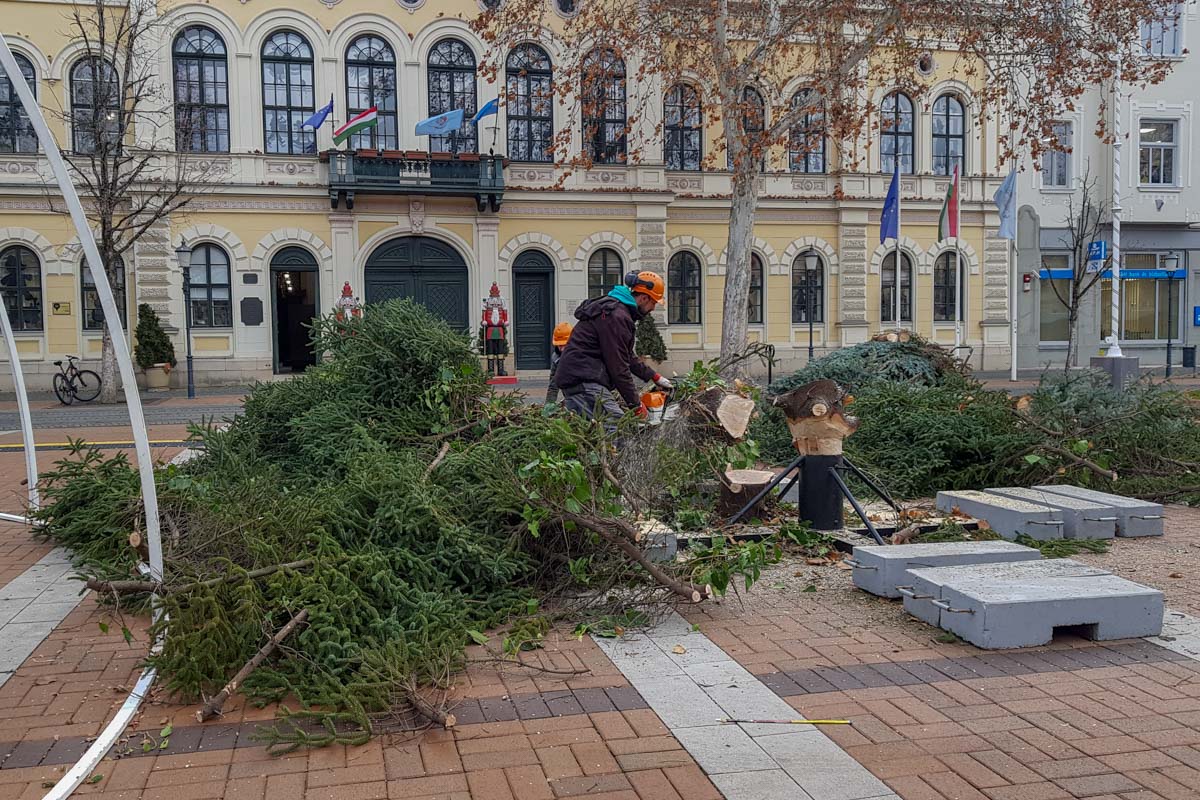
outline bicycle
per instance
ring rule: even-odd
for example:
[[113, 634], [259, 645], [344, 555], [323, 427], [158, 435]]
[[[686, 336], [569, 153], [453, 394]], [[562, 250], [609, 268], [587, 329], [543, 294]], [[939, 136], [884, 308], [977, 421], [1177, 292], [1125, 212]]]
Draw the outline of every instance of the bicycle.
[[83, 402], [88, 402], [95, 399], [99, 394], [101, 386], [101, 380], [95, 371], [78, 369], [75, 364], [78, 358], [68, 354], [66, 366], [62, 360], [52, 362], [61, 370], [53, 376], [53, 389], [60, 402], [65, 405], [70, 405], [76, 400]]

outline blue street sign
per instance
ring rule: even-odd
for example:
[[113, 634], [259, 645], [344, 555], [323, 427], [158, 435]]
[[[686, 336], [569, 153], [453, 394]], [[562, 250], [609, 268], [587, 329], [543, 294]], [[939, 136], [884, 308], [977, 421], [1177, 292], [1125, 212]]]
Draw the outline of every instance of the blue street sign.
[[1104, 241], [1094, 241], [1089, 243], [1087, 257], [1087, 261], [1095, 261], [1107, 259], [1107, 247], [1108, 243]]
[[1193, 325], [1200, 328], [1200, 306], [1195, 306], [1193, 310]]

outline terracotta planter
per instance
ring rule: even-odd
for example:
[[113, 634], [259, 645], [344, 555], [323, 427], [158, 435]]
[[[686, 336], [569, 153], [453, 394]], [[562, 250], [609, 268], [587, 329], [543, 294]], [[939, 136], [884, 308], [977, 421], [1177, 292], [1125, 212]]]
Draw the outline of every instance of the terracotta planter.
[[147, 390], [154, 391], [164, 391], [169, 388], [170, 378], [170, 368], [167, 363], [153, 365], [144, 371]]

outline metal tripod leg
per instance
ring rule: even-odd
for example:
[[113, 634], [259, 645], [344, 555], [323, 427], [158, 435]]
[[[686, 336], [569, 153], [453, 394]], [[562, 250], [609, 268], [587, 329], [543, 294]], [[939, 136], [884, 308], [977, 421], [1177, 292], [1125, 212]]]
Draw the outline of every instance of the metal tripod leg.
[[843, 465], [848, 468], [895, 511], [900, 512], [900, 507], [887, 492], [848, 459], [843, 456]]
[[850, 503], [857, 514], [861, 519], [876, 542], [881, 545], [886, 544], [881, 536], [868, 518], [866, 513], [852, 493], [836, 469], [831, 469], [830, 474], [844, 496]]
[[746, 514], [775, 488], [786, 479], [791, 472], [796, 471], [797, 473], [792, 479], [788, 486], [789, 489], [799, 477], [799, 467], [804, 462], [805, 456], [799, 456], [781, 472], [741, 509], [726, 522], [730, 525], [735, 524], [742, 520]]

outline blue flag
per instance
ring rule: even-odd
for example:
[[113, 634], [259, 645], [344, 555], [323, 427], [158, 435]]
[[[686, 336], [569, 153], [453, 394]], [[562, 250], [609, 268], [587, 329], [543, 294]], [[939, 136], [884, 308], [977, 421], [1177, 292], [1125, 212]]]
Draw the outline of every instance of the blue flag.
[[493, 99], [488, 102], [482, 107], [477, 112], [472, 119], [472, 123], [477, 123], [485, 117], [498, 114], [498, 99]]
[[999, 238], [1012, 240], [1016, 238], [1016, 172], [1014, 168], [1005, 179], [995, 194], [993, 200], [999, 211], [1000, 217]]
[[302, 127], [310, 127], [317, 129], [323, 125], [328, 116], [332, 113], [334, 104], [333, 96], [332, 94], [329, 103], [325, 106], [317, 110], [307, 119], [302, 123]]
[[464, 112], [461, 108], [420, 121], [416, 126], [415, 131], [416, 135], [445, 135], [457, 130], [462, 127], [464, 120]]
[[894, 174], [886, 197], [881, 219], [880, 236], [880, 242], [882, 243], [889, 239], [900, 239], [900, 159], [897, 155]]

